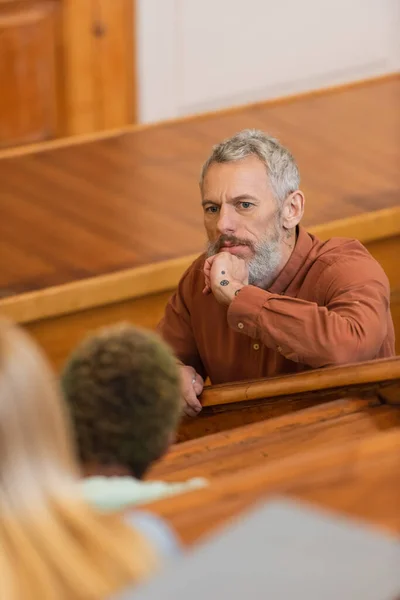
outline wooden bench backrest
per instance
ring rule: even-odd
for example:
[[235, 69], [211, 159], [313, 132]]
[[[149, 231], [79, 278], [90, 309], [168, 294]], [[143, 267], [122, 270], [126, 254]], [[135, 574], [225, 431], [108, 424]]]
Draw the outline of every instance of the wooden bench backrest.
[[[332, 367], [279, 377], [205, 387], [201, 399], [204, 409], [197, 419], [183, 419], [179, 431], [178, 441], [182, 441], [203, 436], [296, 411], [335, 399], [347, 396], [364, 396], [380, 394], [389, 386], [400, 383], [400, 356], [391, 358], [355, 364]], [[400, 391], [398, 397], [400, 403]]]
[[194, 477], [202, 477], [212, 478], [270, 462], [311, 450], [319, 451], [326, 447], [375, 433], [380, 430], [400, 427], [400, 406], [381, 405], [376, 399], [355, 399], [336, 401], [287, 415], [246, 426], [176, 445], [166, 457], [151, 470], [148, 478], [169, 481], [181, 481]]

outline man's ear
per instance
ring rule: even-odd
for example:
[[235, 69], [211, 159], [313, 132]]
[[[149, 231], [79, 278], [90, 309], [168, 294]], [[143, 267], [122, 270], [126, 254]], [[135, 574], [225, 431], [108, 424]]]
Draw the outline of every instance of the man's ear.
[[293, 229], [298, 225], [301, 220], [303, 216], [304, 211], [305, 199], [303, 194], [299, 189], [297, 191], [289, 195], [285, 200], [283, 204], [281, 215], [282, 215], [282, 225], [285, 229], [289, 230]]

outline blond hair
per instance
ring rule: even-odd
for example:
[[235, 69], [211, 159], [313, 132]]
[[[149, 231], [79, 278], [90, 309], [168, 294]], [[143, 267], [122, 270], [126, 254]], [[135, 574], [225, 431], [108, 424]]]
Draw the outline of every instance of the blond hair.
[[2, 600], [63, 600], [104, 599], [127, 586], [148, 576], [156, 566], [157, 558], [143, 538], [125, 523], [118, 514], [101, 514], [85, 503], [79, 495], [78, 470], [70, 435], [69, 425], [55, 377], [38, 347], [21, 329], [6, 322], [0, 322], [0, 596]]
[[276, 200], [281, 203], [292, 193], [298, 189], [300, 184], [300, 177], [298, 168], [295, 160], [291, 153], [276, 139], [260, 130], [250, 129], [245, 129], [226, 139], [213, 147], [212, 152], [202, 167], [200, 179], [200, 187], [202, 188], [205, 175], [210, 166], [214, 163], [223, 163], [237, 161], [253, 155], [259, 158], [265, 166], [271, 188]]

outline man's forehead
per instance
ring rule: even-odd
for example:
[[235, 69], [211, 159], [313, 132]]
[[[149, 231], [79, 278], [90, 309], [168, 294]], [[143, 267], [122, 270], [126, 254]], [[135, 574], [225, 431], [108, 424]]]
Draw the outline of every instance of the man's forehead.
[[256, 197], [269, 190], [268, 178], [264, 164], [256, 157], [252, 156], [240, 160], [223, 163], [212, 163], [206, 173], [203, 182], [202, 193], [203, 197], [212, 200], [211, 196], [223, 194], [230, 197], [234, 197], [248, 195]]

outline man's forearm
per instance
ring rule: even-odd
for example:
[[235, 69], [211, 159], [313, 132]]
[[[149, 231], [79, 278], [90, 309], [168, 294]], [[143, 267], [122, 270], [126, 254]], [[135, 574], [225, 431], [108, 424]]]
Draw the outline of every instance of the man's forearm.
[[371, 359], [376, 355], [386, 333], [386, 322], [369, 303], [342, 300], [336, 310], [292, 297], [272, 294], [252, 286], [245, 286], [228, 309], [228, 322], [231, 328], [252, 338], [261, 340], [264, 345], [279, 352], [288, 359], [306, 364], [314, 368], [335, 364], [341, 364]]

